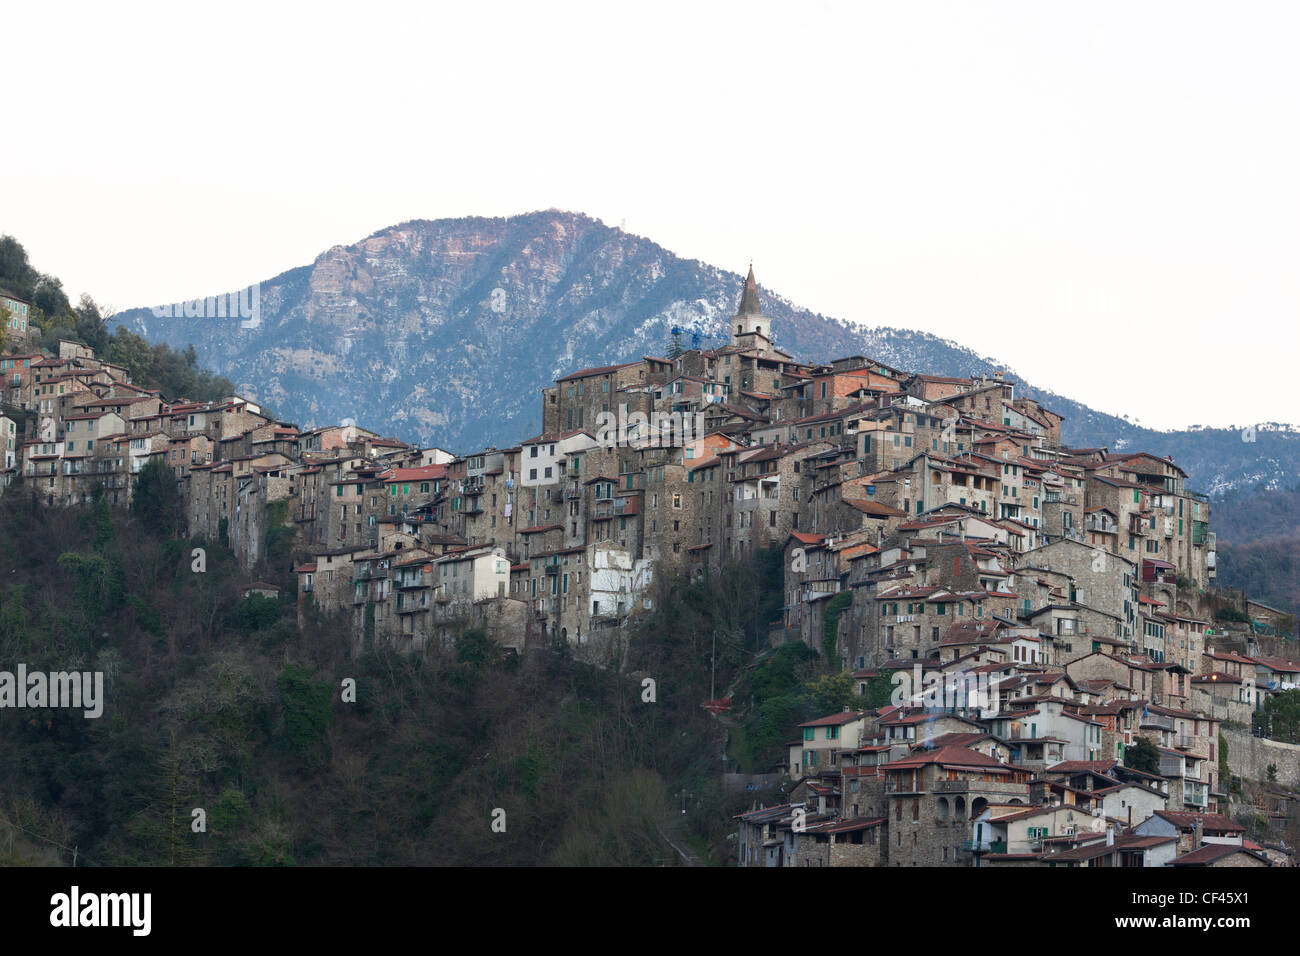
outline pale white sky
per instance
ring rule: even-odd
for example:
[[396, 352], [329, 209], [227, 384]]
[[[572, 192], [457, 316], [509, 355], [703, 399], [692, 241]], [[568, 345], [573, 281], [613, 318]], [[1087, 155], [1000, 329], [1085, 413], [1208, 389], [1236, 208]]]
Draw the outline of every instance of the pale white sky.
[[1035, 383], [1155, 427], [1300, 420], [1294, 367], [1300, 342], [1300, 60], [1294, 53], [1300, 8], [1284, 4], [1177, 3], [538, 4], [422, 3], [23, 4], [5, 12], [6, 145], [0, 152], [0, 229], [22, 240], [37, 267], [121, 309], [242, 288], [403, 219], [513, 214], [552, 207], [581, 211], [655, 240], [678, 254], [743, 272], [752, 257], [761, 282], [807, 308], [859, 322], [924, 329], [1000, 358]]

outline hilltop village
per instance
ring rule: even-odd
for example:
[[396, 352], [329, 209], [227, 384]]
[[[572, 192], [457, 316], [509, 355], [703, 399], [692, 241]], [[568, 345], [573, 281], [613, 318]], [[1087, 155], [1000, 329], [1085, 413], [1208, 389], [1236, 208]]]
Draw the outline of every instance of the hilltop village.
[[[851, 676], [865, 705], [794, 727], [783, 774], [791, 799], [738, 818], [737, 852], [742, 865], [1269, 865], [1290, 860], [1288, 851], [1251, 842], [1230, 818], [1219, 748], [1224, 723], [1247, 724], [1266, 696], [1296, 687], [1300, 665], [1225, 641], [1215, 618], [1216, 550], [1209, 503], [1174, 460], [1140, 452], [1064, 446], [1061, 415], [1018, 392], [1006, 375], [951, 377], [903, 371], [861, 355], [808, 365], [776, 347], [751, 267], [725, 345], [575, 371], [542, 391], [542, 431], [511, 447], [461, 454], [413, 445], [351, 423], [305, 429], [276, 419], [244, 396], [197, 404], [142, 388], [79, 343], [60, 342], [58, 354], [32, 349], [25, 302], [5, 296], [7, 347], [1, 358], [3, 482], [51, 507], [85, 503], [101, 491], [114, 506], [129, 505], [134, 474], [156, 461], [173, 470], [191, 537], [226, 544], [249, 574], [264, 566], [269, 534], [291, 535], [299, 614], [335, 615], [359, 647], [381, 641], [414, 652], [475, 625], [509, 649], [562, 642], [589, 659], [606, 659], [620, 627], [652, 606], [651, 580], [666, 569], [697, 575], [771, 547], [784, 550], [784, 612], [771, 626], [773, 644], [801, 640]], [[909, 674], [905, 692], [887, 706], [866, 706], [876, 681]], [[1125, 765], [1125, 753], [1145, 740], [1155, 755], [1142, 769]]]

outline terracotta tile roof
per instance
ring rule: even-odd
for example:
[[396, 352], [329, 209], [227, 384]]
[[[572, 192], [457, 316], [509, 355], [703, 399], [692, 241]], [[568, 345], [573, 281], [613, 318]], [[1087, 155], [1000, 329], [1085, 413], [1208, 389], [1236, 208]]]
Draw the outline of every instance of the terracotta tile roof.
[[608, 374], [623, 369], [635, 366], [640, 364], [640, 362], [625, 363], [592, 368], [584, 369], [571, 373], [556, 380], [557, 383], [601, 374]]
[[847, 711], [820, 718], [800, 724], [799, 727], [839, 726], [866, 717], [866, 711]]
[[447, 466], [440, 464], [433, 464], [416, 468], [395, 468], [391, 475], [391, 480], [399, 482], [422, 481], [444, 478], [447, 472]]
[[1168, 865], [1175, 866], [1209, 866], [1224, 858], [1237, 853], [1244, 853], [1266, 861], [1267, 857], [1242, 845], [1209, 843], [1196, 850], [1177, 857]]
[[914, 769], [933, 764], [956, 768], [970, 768], [992, 773], [1012, 773], [1016, 768], [1010, 767], [987, 755], [959, 746], [949, 745], [941, 748], [919, 751], [896, 761], [892, 761], [885, 765], [886, 770], [892, 771], [906, 769]]
[[800, 532], [791, 532], [790, 537], [794, 538], [804, 545], [821, 545], [825, 537], [823, 534], [811, 534]]
[[1155, 810], [1155, 815], [1161, 817], [1176, 826], [1181, 830], [1192, 830], [1197, 819], [1201, 820], [1204, 832], [1211, 833], [1244, 833], [1246, 828], [1227, 817], [1214, 812], [1199, 813], [1188, 811]]

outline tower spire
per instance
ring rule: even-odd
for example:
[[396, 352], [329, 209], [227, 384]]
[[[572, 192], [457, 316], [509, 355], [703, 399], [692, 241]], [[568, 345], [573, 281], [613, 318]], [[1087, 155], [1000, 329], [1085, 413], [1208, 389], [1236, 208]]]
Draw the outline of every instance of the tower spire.
[[739, 316], [762, 316], [762, 312], [752, 262], [751, 262], [747, 278], [743, 287], [742, 296], [737, 314]]

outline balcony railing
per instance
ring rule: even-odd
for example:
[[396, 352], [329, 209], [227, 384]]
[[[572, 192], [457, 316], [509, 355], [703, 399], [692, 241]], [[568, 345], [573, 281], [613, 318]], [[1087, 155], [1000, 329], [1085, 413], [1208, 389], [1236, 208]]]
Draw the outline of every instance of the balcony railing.
[[1141, 718], [1140, 727], [1153, 727], [1168, 731], [1173, 731], [1174, 727], [1172, 718], [1167, 716], [1155, 714], [1149, 714]]
[[624, 516], [629, 513], [630, 505], [637, 499], [628, 496], [609, 499], [600, 499], [595, 504], [594, 517], [600, 518]]
[[964, 852], [979, 853], [1005, 853], [1007, 846], [1006, 841], [993, 841], [983, 842], [976, 840], [967, 840], [962, 842], [961, 849]]

